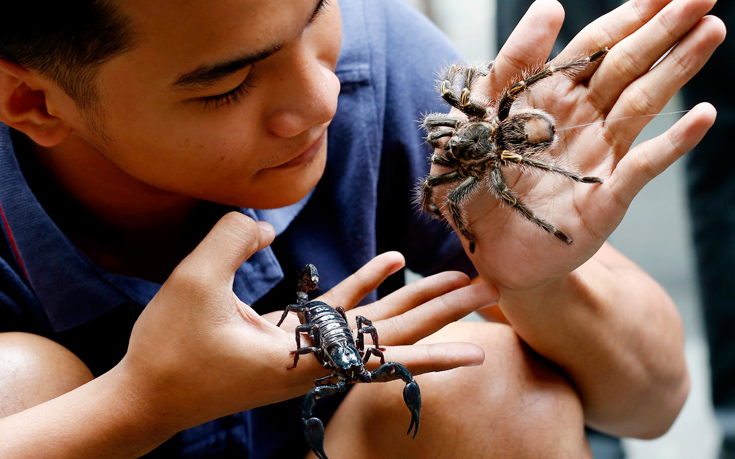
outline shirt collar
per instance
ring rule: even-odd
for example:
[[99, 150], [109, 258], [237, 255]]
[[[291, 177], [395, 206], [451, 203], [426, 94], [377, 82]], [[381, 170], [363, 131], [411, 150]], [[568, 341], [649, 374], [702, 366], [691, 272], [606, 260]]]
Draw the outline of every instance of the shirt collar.
[[125, 297], [100, 278], [95, 270], [75, 248], [48, 216], [29, 188], [17, 162], [8, 127], [0, 123], [0, 207], [3, 211], [5, 236], [10, 242], [18, 265], [23, 268], [23, 273], [45, 311], [55, 331], [67, 330], [99, 316], [125, 302]]
[[[28, 186], [17, 162], [8, 127], [0, 123], [0, 212], [3, 231], [16, 259], [16, 263], [37, 297], [54, 329], [58, 331], [67, 330], [92, 320], [119, 306], [132, 303], [144, 307], [160, 288], [158, 284], [107, 272], [96, 266], [84, 256], [58, 228], [43, 209]], [[283, 272], [273, 250], [269, 247], [255, 254], [237, 270], [233, 287], [235, 293], [244, 302], [252, 304], [276, 285], [283, 277]], [[243, 213], [257, 220], [264, 220], [273, 224], [277, 236], [283, 232], [308, 202], [311, 193], [298, 203], [279, 209], [262, 210], [240, 209]]]

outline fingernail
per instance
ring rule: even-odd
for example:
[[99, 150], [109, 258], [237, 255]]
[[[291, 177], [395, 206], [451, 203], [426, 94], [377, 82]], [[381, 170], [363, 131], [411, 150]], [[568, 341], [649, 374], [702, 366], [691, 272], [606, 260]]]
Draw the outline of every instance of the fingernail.
[[274, 232], [274, 229], [270, 223], [263, 221], [257, 221], [256, 223], [259, 228], [263, 231], [270, 232]]

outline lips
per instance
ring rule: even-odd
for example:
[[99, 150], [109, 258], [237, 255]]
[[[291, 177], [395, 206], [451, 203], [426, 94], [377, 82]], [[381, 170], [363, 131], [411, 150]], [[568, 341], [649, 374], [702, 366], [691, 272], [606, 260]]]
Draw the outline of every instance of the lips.
[[307, 149], [294, 158], [285, 163], [275, 167], [275, 169], [281, 169], [297, 167], [310, 162], [317, 154], [326, 140], [326, 129]]

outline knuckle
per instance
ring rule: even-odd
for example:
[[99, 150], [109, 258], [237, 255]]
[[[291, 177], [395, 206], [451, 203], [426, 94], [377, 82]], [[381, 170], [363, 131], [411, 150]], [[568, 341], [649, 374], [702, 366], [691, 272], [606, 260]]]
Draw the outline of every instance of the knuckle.
[[208, 265], [183, 263], [176, 267], [166, 282], [168, 289], [173, 291], [185, 298], [196, 298], [209, 296], [215, 281], [215, 276], [212, 269], [208, 269]]
[[615, 42], [614, 38], [610, 34], [599, 22], [600, 21], [595, 21], [587, 26], [585, 31], [582, 33], [589, 33], [590, 37], [595, 49], [600, 49], [607, 46]]
[[223, 229], [227, 236], [226, 241], [234, 245], [233, 250], [240, 251], [244, 250], [253, 252], [258, 248], [260, 231], [257, 225], [253, 219], [243, 214], [236, 212], [230, 212], [223, 217], [219, 222], [223, 225]]
[[652, 179], [656, 176], [655, 169], [651, 160], [651, 155], [647, 153], [641, 153], [635, 156], [637, 168], [648, 180]]
[[631, 80], [638, 77], [640, 70], [640, 66], [637, 60], [638, 50], [632, 53], [624, 50], [616, 52], [614, 62], [615, 66], [622, 79]]
[[675, 48], [669, 55], [668, 57], [673, 60], [673, 63], [676, 70], [675, 71], [688, 78], [692, 77], [696, 72], [698, 67], [694, 64], [693, 59], [689, 59], [689, 55], [681, 53]]
[[654, 106], [653, 102], [650, 96], [639, 84], [635, 86], [632, 86], [626, 91], [624, 103], [629, 106], [636, 115], [647, 115], [652, 113]]

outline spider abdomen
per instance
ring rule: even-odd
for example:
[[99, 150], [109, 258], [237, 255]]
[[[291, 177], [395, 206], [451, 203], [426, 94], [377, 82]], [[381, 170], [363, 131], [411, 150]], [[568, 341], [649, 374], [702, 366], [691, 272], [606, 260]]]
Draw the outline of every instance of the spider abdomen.
[[[504, 176], [503, 168], [507, 166], [520, 166], [551, 172], [578, 183], [595, 184], [603, 183], [600, 177], [584, 176], [556, 165], [553, 161], [541, 157], [543, 152], [555, 150], [557, 139], [554, 118], [543, 110], [520, 107], [519, 95], [537, 83], [555, 74], [576, 72], [601, 59], [608, 51], [604, 48], [585, 57], [564, 63], [550, 65], [507, 88], [498, 102], [483, 103], [471, 96], [476, 76], [488, 74], [492, 66], [486, 71], [456, 64], [449, 67], [439, 86], [440, 96], [454, 108], [463, 113], [463, 117], [433, 113], [426, 115], [422, 124], [427, 133], [427, 142], [435, 148], [442, 148], [443, 152], [431, 154], [431, 163], [444, 168], [445, 172], [427, 176], [418, 190], [418, 198], [423, 208], [440, 219], [451, 218], [458, 232], [468, 240], [470, 253], [474, 252], [476, 247], [475, 236], [469, 227], [463, 208], [484, 185], [500, 200], [526, 219], [565, 243], [570, 244], [572, 239], [553, 225], [536, 216], [511, 189]], [[443, 214], [435, 200], [433, 188], [444, 185], [448, 190], [443, 193], [446, 210]]]
[[496, 132], [496, 140], [498, 145], [505, 149], [521, 149], [530, 155], [544, 150], [550, 149], [556, 139], [553, 119], [548, 115], [539, 110], [535, 110], [513, 115], [500, 123]]

